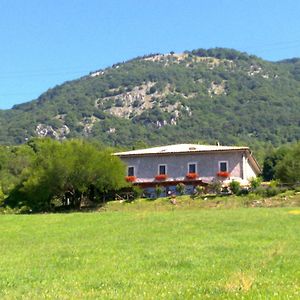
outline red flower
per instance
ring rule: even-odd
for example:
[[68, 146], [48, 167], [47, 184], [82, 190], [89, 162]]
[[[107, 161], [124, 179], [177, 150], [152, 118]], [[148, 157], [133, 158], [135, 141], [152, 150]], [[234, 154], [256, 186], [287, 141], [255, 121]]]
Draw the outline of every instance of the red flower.
[[137, 178], [135, 177], [137, 176], [126, 176], [125, 179], [127, 182], [135, 182]]
[[167, 179], [168, 175], [167, 177], [167, 174], [158, 174], [160, 175], [156, 175], [155, 178], [157, 180], [163, 180]]
[[217, 173], [217, 176], [222, 177], [230, 177], [230, 173], [226, 171], [221, 171]]
[[198, 176], [198, 174], [196, 173], [187, 173], [186, 176], [187, 179], [196, 179]]

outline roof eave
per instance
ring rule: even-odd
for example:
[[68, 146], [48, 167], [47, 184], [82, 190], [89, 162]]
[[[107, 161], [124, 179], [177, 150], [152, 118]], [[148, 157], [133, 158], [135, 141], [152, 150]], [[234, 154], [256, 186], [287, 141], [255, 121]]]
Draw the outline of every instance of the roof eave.
[[203, 153], [222, 152], [240, 152], [249, 151], [250, 155], [251, 153], [249, 147], [243, 147], [245, 148], [231, 149], [219, 149], [209, 150], [189, 151], [170, 152], [150, 153], [128, 153], [124, 152], [118, 153], [114, 153], [114, 155], [121, 157], [128, 157], [147, 156], [158, 156], [173, 155], [196, 154]]

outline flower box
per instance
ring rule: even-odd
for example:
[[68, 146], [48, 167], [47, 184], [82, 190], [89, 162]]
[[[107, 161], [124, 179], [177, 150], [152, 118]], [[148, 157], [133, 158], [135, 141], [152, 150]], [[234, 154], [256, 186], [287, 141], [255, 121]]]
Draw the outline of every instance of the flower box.
[[196, 179], [198, 176], [198, 174], [196, 173], [187, 173], [186, 176], [187, 179]]
[[218, 177], [222, 177], [227, 178], [225, 177], [230, 177], [230, 173], [225, 171], [221, 171], [217, 173], [217, 174]]
[[158, 174], [160, 175], [156, 175], [155, 178], [157, 180], [166, 180], [168, 176], [166, 175], [168, 174]]
[[126, 176], [125, 179], [127, 182], [135, 182], [137, 178], [135, 177], [137, 176]]

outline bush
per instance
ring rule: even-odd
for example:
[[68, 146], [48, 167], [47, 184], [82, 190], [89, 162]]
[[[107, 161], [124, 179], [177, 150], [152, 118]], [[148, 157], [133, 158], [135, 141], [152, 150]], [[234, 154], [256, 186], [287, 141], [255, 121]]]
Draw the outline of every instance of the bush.
[[260, 177], [254, 177], [250, 179], [250, 184], [251, 190], [254, 190], [260, 187], [261, 185], [262, 180], [261, 179]]
[[266, 188], [261, 186], [255, 190], [255, 193], [263, 197], [271, 197], [275, 196], [280, 193], [284, 191], [280, 189], [280, 188], [272, 186], [270, 186]]
[[22, 206], [18, 211], [19, 214], [27, 214], [31, 212], [32, 210], [27, 206]]
[[212, 182], [209, 187], [212, 193], [219, 194], [221, 193], [222, 187], [222, 183], [218, 180], [216, 180]]
[[8, 206], [4, 206], [6, 207], [0, 207], [0, 214], [16, 214], [20, 211], [16, 208], [12, 208]]
[[185, 192], [185, 185], [182, 183], [180, 183], [176, 185], [176, 191], [181, 195], [183, 195]]
[[163, 192], [163, 188], [161, 186], [157, 185], [155, 188], [156, 199], [157, 197], [158, 199]]
[[240, 190], [238, 194], [240, 196], [248, 195], [249, 193], [249, 189], [245, 188], [244, 188], [240, 189]]
[[133, 186], [132, 191], [133, 189], [134, 199], [141, 198], [143, 195], [143, 189], [138, 186]]
[[271, 186], [267, 188], [265, 193], [266, 197], [272, 197], [280, 193], [282, 191], [277, 187], [273, 187]]
[[205, 190], [204, 186], [199, 185], [195, 187], [196, 193], [198, 195], [203, 195]]
[[156, 87], [154, 86], [152, 86], [149, 90], [148, 94], [154, 94], [156, 91]]
[[239, 193], [241, 188], [240, 187], [240, 183], [237, 181], [234, 180], [230, 182], [229, 187], [232, 193], [236, 195]]
[[270, 183], [269, 187], [276, 188], [274, 187], [278, 187], [278, 181], [276, 180], [271, 180]]

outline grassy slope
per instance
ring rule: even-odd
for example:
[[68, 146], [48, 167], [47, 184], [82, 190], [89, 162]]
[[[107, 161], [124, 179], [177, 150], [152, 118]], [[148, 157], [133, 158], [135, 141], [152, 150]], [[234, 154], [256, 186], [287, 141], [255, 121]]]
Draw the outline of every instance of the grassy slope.
[[2, 232], [0, 238], [0, 299], [22, 298], [31, 299], [55, 298], [60, 299], [92, 299], [96, 298], [143, 299], [167, 298], [171, 299], [208, 298], [253, 299], [292, 299], [299, 298], [300, 278], [300, 256], [299, 252], [300, 242], [299, 231], [300, 215], [288, 213], [298, 208], [238, 208], [234, 209], [211, 209], [158, 211], [144, 210], [80, 214], [82, 213], [22, 216], [8, 215], [1, 216], [0, 221]]

